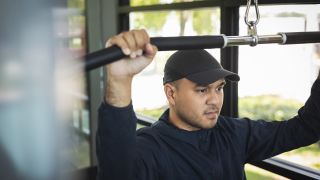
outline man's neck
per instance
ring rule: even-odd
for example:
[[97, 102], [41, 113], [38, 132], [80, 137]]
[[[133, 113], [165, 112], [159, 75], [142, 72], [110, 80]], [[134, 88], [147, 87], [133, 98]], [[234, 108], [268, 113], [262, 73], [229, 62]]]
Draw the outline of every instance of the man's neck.
[[171, 107], [169, 110], [169, 119], [168, 119], [170, 123], [174, 125], [176, 127], [183, 130], [188, 131], [195, 131], [200, 129], [198, 128], [196, 128], [186, 123], [182, 120], [181, 119]]

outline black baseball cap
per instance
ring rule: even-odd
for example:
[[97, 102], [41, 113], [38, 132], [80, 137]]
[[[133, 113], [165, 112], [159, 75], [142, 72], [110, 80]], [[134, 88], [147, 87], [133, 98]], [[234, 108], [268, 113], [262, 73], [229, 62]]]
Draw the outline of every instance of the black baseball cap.
[[237, 74], [227, 70], [225, 70], [215, 58], [205, 50], [201, 49], [197, 49], [193, 50], [180, 50], [171, 55], [167, 61], [164, 69], [164, 73], [163, 84], [175, 81], [182, 78], [186, 78], [191, 81], [198, 84], [203, 85], [207, 85], [212, 83], [220, 79], [224, 78], [231, 81], [239, 81], [240, 77]]

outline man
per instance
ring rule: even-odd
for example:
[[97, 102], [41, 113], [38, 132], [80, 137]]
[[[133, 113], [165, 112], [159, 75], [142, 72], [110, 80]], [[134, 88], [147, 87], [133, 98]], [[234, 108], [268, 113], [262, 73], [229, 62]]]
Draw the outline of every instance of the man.
[[107, 42], [107, 46], [116, 45], [129, 57], [106, 66], [106, 84], [105, 101], [99, 109], [99, 123], [97, 135], [98, 175], [99, 180], [105, 179], [124, 180], [128, 179], [147, 180], [162, 179], [166, 180], [231, 179], [245, 179], [244, 165], [249, 162], [259, 161], [292, 149], [311, 144], [320, 139], [320, 77], [313, 85], [311, 95], [304, 107], [300, 109], [297, 116], [287, 121], [278, 122], [253, 121], [246, 119], [240, 119], [225, 117], [219, 115], [223, 102], [223, 90], [226, 80], [239, 81], [238, 75], [223, 69], [219, 64], [210, 54], [203, 50], [178, 51], [169, 58], [165, 66], [163, 83], [166, 96], [169, 103], [169, 108], [154, 125], [140, 130], [136, 133], [136, 119], [131, 102], [131, 85], [134, 75], [140, 72], [151, 62], [157, 51], [156, 47], [150, 44], [149, 35], [143, 30], [132, 30], [113, 37]]

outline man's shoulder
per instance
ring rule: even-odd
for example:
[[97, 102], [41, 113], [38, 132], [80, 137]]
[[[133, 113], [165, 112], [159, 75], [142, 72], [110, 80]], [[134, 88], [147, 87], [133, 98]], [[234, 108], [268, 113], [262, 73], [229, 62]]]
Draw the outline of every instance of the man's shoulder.
[[137, 149], [145, 154], [146, 153], [157, 154], [161, 153], [161, 149], [163, 149], [164, 144], [157, 129], [152, 126], [148, 127], [145, 127], [141, 128], [136, 131], [136, 137]]
[[217, 127], [224, 129], [233, 130], [238, 129], [242, 127], [242, 128], [248, 125], [247, 124], [247, 123], [249, 119], [245, 118], [235, 118], [231, 117], [223, 116], [220, 115], [218, 120]]
[[157, 127], [157, 124], [160, 122], [156, 122], [150, 126], [141, 128], [136, 131], [136, 134], [138, 138], [147, 138], [151, 140], [155, 140], [161, 138], [159, 137], [161, 133]]
[[155, 133], [155, 132], [153, 128], [149, 126], [145, 127], [143, 127], [137, 130], [136, 133], [137, 136], [150, 135], [156, 134]]
[[158, 132], [157, 127], [162, 123], [160, 120], [155, 122], [150, 126], [143, 127], [137, 130], [136, 132], [137, 136], [152, 135], [156, 136], [157, 134], [158, 136], [159, 130]]

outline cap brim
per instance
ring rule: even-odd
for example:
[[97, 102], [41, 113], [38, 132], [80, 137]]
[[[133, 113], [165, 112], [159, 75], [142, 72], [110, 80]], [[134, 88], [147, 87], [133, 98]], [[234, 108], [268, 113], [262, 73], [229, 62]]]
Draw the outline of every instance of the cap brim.
[[224, 69], [212, 69], [210, 70], [201, 72], [189, 75], [184, 78], [186, 78], [198, 84], [205, 85], [211, 84], [212, 83], [220, 79], [224, 79], [232, 81], [239, 81], [240, 79], [240, 77], [235, 73], [228, 71]]

